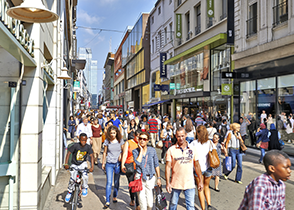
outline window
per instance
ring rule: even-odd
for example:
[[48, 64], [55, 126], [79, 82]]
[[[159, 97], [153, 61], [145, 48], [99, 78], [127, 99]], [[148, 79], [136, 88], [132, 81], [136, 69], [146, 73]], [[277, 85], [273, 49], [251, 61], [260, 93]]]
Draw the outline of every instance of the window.
[[182, 0], [178, 0], [178, 6], [180, 6], [182, 2]]
[[122, 80], [122, 92], [126, 91], [125, 90], [125, 87], [124, 80]]
[[167, 28], [164, 28], [164, 32], [165, 44], [167, 44]]
[[159, 5], [158, 10], [158, 15], [162, 14], [161, 13], [161, 7]]
[[156, 72], [153, 72], [152, 75], [151, 82], [151, 86], [152, 98], [155, 98], [154, 84], [156, 83]]
[[191, 38], [190, 25], [190, 13], [188, 13], [185, 15], [186, 21], [187, 35], [187, 39], [185, 40], [189, 40]]
[[274, 7], [273, 8], [273, 25], [275, 26], [288, 20], [288, 0], [276, 0], [275, 3], [276, 3]]
[[222, 15], [220, 16], [220, 20], [221, 20], [227, 17], [227, 0], [222, 0]]
[[153, 25], [154, 21], [154, 16], [152, 16], [151, 18], [151, 22]]
[[170, 0], [169, 3], [170, 5], [172, 2], [172, 0]]
[[257, 3], [255, 3], [250, 6], [249, 7], [249, 19], [245, 22], [247, 22], [247, 38], [251, 36], [252, 35], [257, 33]]
[[172, 58], [173, 57], [173, 53], [171, 52], [169, 55], [171, 56], [168, 58]]
[[157, 37], [155, 37], [155, 52], [157, 52]]
[[162, 45], [162, 35], [161, 31], [158, 32], [159, 40], [159, 46], [161, 49]]
[[169, 26], [169, 32], [170, 40], [173, 40], [173, 35], [172, 37], [173, 33], [172, 28], [172, 23], [170, 23]]
[[154, 38], [152, 41], [152, 53], [154, 53], [155, 52], [154, 47]]
[[201, 31], [201, 4], [199, 4], [196, 8], [196, 24], [195, 31], [195, 35], [199, 34]]

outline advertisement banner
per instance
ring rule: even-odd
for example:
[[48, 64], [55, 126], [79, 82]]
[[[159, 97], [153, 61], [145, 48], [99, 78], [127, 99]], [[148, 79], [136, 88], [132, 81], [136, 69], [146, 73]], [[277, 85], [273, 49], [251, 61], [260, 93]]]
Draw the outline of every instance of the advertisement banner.
[[161, 93], [164, 95], [168, 95], [169, 93], [169, 89], [170, 91], [169, 85], [161, 85]]
[[182, 36], [182, 15], [180, 14], [176, 14], [176, 38], [180, 38], [181, 40]]
[[214, 16], [214, 0], [207, 0], [207, 17], [213, 18]]
[[221, 87], [221, 95], [232, 95], [233, 91], [232, 88], [232, 84], [222, 84]]
[[234, 0], [228, 0], [227, 18], [227, 44], [234, 45], [234, 23], [235, 25], [234, 18], [235, 13], [234, 8]]
[[170, 90], [174, 90], [175, 88], [175, 83], [170, 83]]
[[154, 91], [161, 91], [161, 85], [159, 84], [154, 84]]
[[168, 54], [164, 53], [160, 53], [160, 78], [167, 78], [167, 74], [166, 65], [164, 65], [164, 63], [166, 60], [166, 55]]
[[73, 83], [73, 92], [79, 92], [80, 90], [80, 81], [76, 81], [76, 79]]

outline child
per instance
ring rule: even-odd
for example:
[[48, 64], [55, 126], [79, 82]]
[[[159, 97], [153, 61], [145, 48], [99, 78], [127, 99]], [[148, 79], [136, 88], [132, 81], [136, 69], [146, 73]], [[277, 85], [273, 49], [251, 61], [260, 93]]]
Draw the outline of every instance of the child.
[[259, 176], [252, 181], [246, 188], [243, 200], [238, 210], [265, 209], [274, 209], [278, 210], [285, 209], [285, 185], [283, 181], [289, 180], [291, 173], [291, 163], [288, 155], [282, 151], [276, 150], [271, 150], [264, 156], [263, 161], [267, 172]]
[[[87, 144], [87, 136], [85, 133], [81, 133], [79, 137], [79, 143], [76, 143], [68, 149], [68, 151], [64, 165], [65, 169], [69, 169], [69, 165], [67, 164], [69, 159], [70, 154], [72, 154], [72, 163], [71, 167], [75, 170], [70, 170], [71, 177], [69, 181], [68, 188], [68, 192], [65, 198], [65, 202], [68, 203], [70, 200], [72, 191], [74, 190], [74, 180], [76, 179], [77, 171], [77, 170], [74, 169], [85, 169], [87, 168], [87, 160], [88, 154], [91, 158], [91, 165], [90, 172], [93, 172], [94, 166], [93, 150], [89, 144]], [[88, 193], [88, 174], [85, 172], [83, 172], [82, 181], [83, 179], [82, 193], [83, 197], [86, 197]]]

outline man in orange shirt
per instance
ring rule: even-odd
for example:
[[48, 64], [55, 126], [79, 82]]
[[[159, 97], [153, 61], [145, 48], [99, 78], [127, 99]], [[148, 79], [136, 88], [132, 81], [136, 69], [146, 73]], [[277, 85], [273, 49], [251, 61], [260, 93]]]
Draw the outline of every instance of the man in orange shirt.
[[[186, 203], [186, 209], [189, 210], [195, 209], [194, 205], [195, 193], [195, 184], [193, 172], [193, 166], [198, 177], [202, 177], [202, 175], [198, 159], [198, 155], [197, 151], [195, 147], [191, 147], [186, 140], [187, 133], [183, 127], [180, 127], [176, 132], [177, 144], [169, 148], [166, 155], [166, 165], [165, 172], [166, 184], [166, 188], [168, 193], [172, 193], [169, 208], [169, 210], [176, 210], [180, 193], [184, 191]], [[198, 188], [201, 191], [203, 188], [203, 182], [201, 178]], [[170, 183], [170, 170], [172, 170], [172, 177]]]

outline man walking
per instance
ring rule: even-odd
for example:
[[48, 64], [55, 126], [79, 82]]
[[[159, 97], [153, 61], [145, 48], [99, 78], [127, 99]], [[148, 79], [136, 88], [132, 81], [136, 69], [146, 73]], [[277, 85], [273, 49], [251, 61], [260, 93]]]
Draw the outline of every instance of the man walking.
[[[195, 184], [193, 172], [193, 166], [198, 177], [200, 177], [198, 189], [200, 192], [203, 188], [203, 184], [202, 175], [198, 159], [198, 155], [197, 151], [195, 147], [190, 146], [186, 140], [187, 134], [184, 128], [180, 127], [176, 132], [177, 143], [168, 149], [166, 156], [166, 165], [165, 172], [166, 184], [166, 188], [168, 193], [172, 193], [169, 208], [169, 210], [176, 210], [180, 193], [183, 191], [185, 195], [186, 205], [186, 209], [190, 210], [195, 209], [194, 205], [195, 193]], [[170, 182], [170, 172], [172, 169], [172, 177]]]
[[247, 135], [247, 134], [246, 130], [247, 126], [251, 124], [251, 122], [246, 118], [248, 117], [245, 117], [246, 123], [243, 118], [244, 117], [240, 117], [239, 122], [240, 120], [240, 133], [243, 141], [244, 143]]
[[153, 114], [151, 119], [148, 121], [149, 129], [150, 136], [151, 140], [152, 147], [155, 147], [155, 143], [157, 138], [158, 128], [158, 123], [157, 119], [156, 119], [154, 114]]
[[87, 144], [91, 145], [92, 143], [92, 135], [93, 137], [91, 125], [92, 124], [88, 123], [88, 119], [87, 117], [83, 117], [82, 119], [82, 123], [77, 126], [77, 130], [76, 134], [78, 139], [80, 139], [80, 135], [81, 133], [85, 133], [87, 136]]

